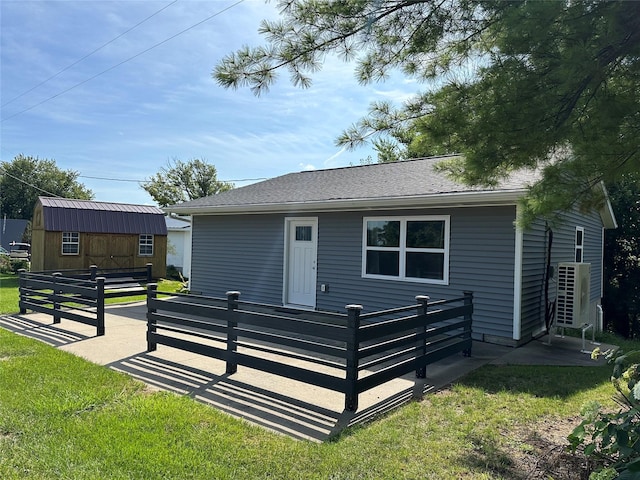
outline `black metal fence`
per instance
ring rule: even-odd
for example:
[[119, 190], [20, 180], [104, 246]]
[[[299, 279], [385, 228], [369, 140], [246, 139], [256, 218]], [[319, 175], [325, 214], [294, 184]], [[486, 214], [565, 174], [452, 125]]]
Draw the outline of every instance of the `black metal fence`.
[[430, 302], [427, 296], [416, 296], [416, 304], [399, 308], [363, 314], [361, 305], [347, 305], [345, 314], [292, 310], [281, 307], [239, 301], [240, 292], [228, 292], [226, 299], [192, 295], [162, 294], [150, 283], [147, 292], [147, 333], [148, 351], [155, 351], [160, 344], [208, 356], [226, 362], [226, 373], [233, 374], [240, 365], [282, 376], [345, 394], [345, 408], [350, 411], [357, 411], [359, 394], [415, 370], [417, 378], [425, 378], [427, 365], [459, 352], [470, 355], [473, 304], [471, 291], [459, 298]]
[[60, 323], [62, 318], [97, 327], [97, 337], [105, 334], [104, 299], [125, 297], [146, 294], [146, 284], [151, 281], [152, 264], [148, 264], [143, 268], [100, 269], [96, 266], [92, 266], [87, 270], [68, 270], [35, 272], [19, 271], [19, 311], [24, 314], [28, 310], [53, 315], [53, 324]]

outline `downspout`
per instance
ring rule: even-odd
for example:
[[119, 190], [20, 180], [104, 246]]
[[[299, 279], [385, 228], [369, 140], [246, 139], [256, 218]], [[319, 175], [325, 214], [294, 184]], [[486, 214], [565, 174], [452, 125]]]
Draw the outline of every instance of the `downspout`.
[[515, 243], [514, 272], [513, 316], [513, 340], [519, 341], [521, 337], [521, 321], [522, 299], [522, 274], [523, 252], [523, 230], [518, 221], [520, 217], [521, 208], [519, 204], [516, 207]]
[[549, 289], [550, 281], [553, 276], [553, 272], [551, 264], [551, 259], [553, 239], [553, 231], [547, 223], [545, 226], [545, 238], [546, 242], [545, 251], [545, 261], [544, 284], [544, 294], [545, 316], [545, 324], [546, 332], [549, 333], [555, 314], [555, 300], [550, 304], [549, 297]]

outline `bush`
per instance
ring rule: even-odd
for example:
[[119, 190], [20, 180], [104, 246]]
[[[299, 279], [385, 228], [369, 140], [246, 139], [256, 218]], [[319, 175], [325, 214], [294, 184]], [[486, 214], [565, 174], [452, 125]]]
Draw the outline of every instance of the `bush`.
[[30, 264], [27, 260], [15, 259], [2, 255], [4, 256], [0, 256], [0, 273], [17, 273], [21, 269], [30, 270]]
[[634, 351], [624, 354], [621, 350], [602, 352], [596, 348], [591, 356], [596, 359], [603, 354], [613, 366], [611, 381], [616, 391], [614, 399], [621, 408], [616, 412], [603, 412], [600, 405], [595, 401], [584, 407], [582, 412], [583, 420], [568, 437], [570, 444], [569, 449], [574, 452], [579, 449], [587, 456], [596, 459], [601, 466], [599, 470], [591, 474], [590, 480], [602, 480], [617, 479], [624, 480], [640, 478], [640, 351]]

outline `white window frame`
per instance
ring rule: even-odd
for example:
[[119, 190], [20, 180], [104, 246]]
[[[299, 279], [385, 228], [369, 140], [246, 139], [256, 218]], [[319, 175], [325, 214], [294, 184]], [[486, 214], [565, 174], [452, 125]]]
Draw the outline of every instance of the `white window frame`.
[[[79, 232], [62, 232], [61, 255], [79, 255], [80, 251], [80, 241]], [[75, 246], [75, 251], [65, 252], [65, 246]]]
[[[138, 256], [143, 257], [150, 257], [154, 255], [154, 234], [139, 234], [138, 252]], [[148, 247], [151, 246], [151, 253], [142, 253], [142, 247]], [[150, 242], [148, 241], [150, 238]], [[144, 244], [143, 242], [144, 239]]]
[[[393, 281], [399, 281], [445, 285], [449, 285], [450, 215], [406, 216], [393, 216], [363, 217], [362, 256], [362, 278], [369, 278]], [[444, 222], [444, 249], [424, 248], [406, 248], [407, 221], [437, 221]], [[443, 253], [443, 279], [434, 279], [410, 277], [406, 276], [406, 252]], [[371, 221], [400, 221], [400, 243], [399, 247], [367, 247], [367, 223]], [[370, 274], [366, 273], [367, 267], [367, 250], [399, 251], [399, 275], [397, 276]]]
[[[584, 263], [584, 250], [585, 232], [584, 227], [577, 226], [575, 230], [574, 243], [574, 260], [578, 263]], [[580, 232], [581, 244], [578, 243], [578, 233]], [[578, 254], [580, 255], [580, 259], [578, 261]]]

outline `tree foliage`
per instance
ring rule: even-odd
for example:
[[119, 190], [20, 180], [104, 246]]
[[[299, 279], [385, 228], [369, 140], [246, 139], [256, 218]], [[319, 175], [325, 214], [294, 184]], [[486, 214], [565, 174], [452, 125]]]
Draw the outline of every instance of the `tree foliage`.
[[140, 186], [149, 193], [156, 202], [162, 207], [216, 194], [229, 190], [234, 187], [233, 183], [226, 182], [217, 180], [217, 171], [215, 167], [203, 160], [194, 158], [186, 162], [176, 159], [169, 161], [166, 167], [162, 167], [159, 172], [154, 175]]
[[640, 176], [640, 171], [632, 174], [626, 174], [617, 182], [609, 187], [609, 196], [619, 224], [618, 229], [605, 232], [605, 280], [603, 304], [608, 324], [618, 333], [628, 338], [640, 338]]
[[408, 156], [448, 153], [463, 153], [463, 165], [453, 168], [466, 183], [491, 185], [517, 168], [541, 168], [545, 176], [532, 189], [524, 204], [529, 218], [580, 205], [587, 208], [602, 201], [601, 189], [592, 188], [600, 182], [612, 183], [624, 172], [640, 170], [640, 2], [585, 0], [567, 0], [554, 2], [453, 0], [283, 0], [278, 3], [282, 13], [279, 21], [262, 21], [260, 32], [266, 37], [266, 46], [246, 47], [225, 57], [215, 68], [214, 77], [223, 87], [249, 86], [257, 95], [267, 90], [282, 69], [288, 71], [294, 85], [311, 86], [311, 74], [320, 68], [326, 54], [336, 54], [355, 62], [355, 75], [363, 85], [384, 79], [394, 68], [424, 83], [426, 89], [401, 107], [382, 102], [372, 104], [368, 115], [339, 135], [337, 144], [355, 147], [379, 134], [389, 134], [406, 146]]
[[70, 170], [62, 170], [58, 168], [54, 160], [36, 158], [20, 154], [10, 162], [1, 162], [0, 167], [0, 212], [8, 218], [21, 219], [31, 219], [38, 196], [49, 196], [89, 200], [93, 198], [93, 193], [77, 180], [80, 173]]

